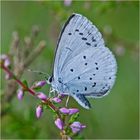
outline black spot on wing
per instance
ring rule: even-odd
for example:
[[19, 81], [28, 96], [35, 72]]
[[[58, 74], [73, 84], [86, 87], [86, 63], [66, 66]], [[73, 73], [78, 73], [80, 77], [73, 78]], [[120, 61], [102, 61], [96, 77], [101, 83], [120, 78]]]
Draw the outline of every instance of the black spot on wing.
[[97, 41], [93, 38], [95, 37], [92, 37], [92, 42], [93, 42]]
[[97, 70], [100, 68], [96, 67], [96, 71]]
[[86, 56], [83, 56], [84, 59], [86, 59]]
[[70, 69], [71, 72], [73, 72], [73, 69]]
[[82, 36], [82, 40], [87, 40], [87, 38], [83, 37]]
[[83, 35], [83, 33], [79, 33], [79, 35]]
[[93, 87], [97, 86], [96, 85], [96, 82], [94, 82], [92, 86]]
[[94, 47], [97, 47], [97, 44], [95, 44]]
[[79, 32], [79, 29], [74, 30], [77, 32]]
[[87, 42], [86, 41], [86, 45], [91, 46], [91, 43]]

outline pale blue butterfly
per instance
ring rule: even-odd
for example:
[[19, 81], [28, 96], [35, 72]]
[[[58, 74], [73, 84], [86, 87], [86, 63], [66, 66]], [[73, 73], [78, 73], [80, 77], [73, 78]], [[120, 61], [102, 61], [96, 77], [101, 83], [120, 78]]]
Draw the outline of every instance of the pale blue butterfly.
[[50, 77], [48, 81], [51, 85], [53, 89], [59, 93], [64, 93], [67, 95], [72, 96], [83, 108], [90, 109], [90, 104], [86, 97], [97, 98], [103, 97], [103, 96], [107, 95], [113, 86], [115, 81], [117, 68], [116, 60], [110, 50], [105, 46], [104, 41], [101, 34], [95, 26], [85, 17], [79, 14], [72, 14], [67, 21], [64, 26], [59, 37], [56, 53], [53, 72], [52, 76]]

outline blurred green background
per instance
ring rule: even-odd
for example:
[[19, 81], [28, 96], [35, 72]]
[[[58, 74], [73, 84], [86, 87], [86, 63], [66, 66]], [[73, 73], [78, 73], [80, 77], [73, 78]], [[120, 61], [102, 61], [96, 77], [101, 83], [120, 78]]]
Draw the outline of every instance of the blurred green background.
[[[46, 40], [47, 46], [44, 51], [32, 64], [29, 68], [42, 71], [51, 74], [54, 56], [54, 52], [59, 33], [67, 18], [74, 12], [82, 14], [92, 21], [99, 29], [102, 33], [108, 47], [112, 50], [116, 57], [118, 65], [117, 79], [115, 85], [109, 95], [101, 99], [90, 99], [93, 108], [88, 111], [82, 108], [72, 99], [70, 99], [71, 106], [80, 108], [80, 115], [79, 120], [88, 126], [83, 132], [82, 136], [87, 139], [138, 139], [139, 135], [139, 90], [138, 92], [139, 82], [138, 78], [139, 74], [138, 68], [139, 66], [138, 60], [139, 50], [139, 7], [138, 2], [104, 1], [96, 2], [98, 1], [84, 1], [72, 1], [71, 5], [66, 6], [63, 1], [46, 1], [42, 2], [40, 1], [32, 2], [30, 1], [20, 2], [1, 1], [1, 39], [2, 53], [7, 53], [11, 42], [11, 35], [14, 30], [18, 31], [21, 38], [29, 35], [33, 25], [38, 25], [41, 31], [36, 41], [37, 42], [42, 39]], [[45, 111], [41, 119], [37, 120], [35, 116], [35, 107], [38, 102], [32, 96], [28, 95], [25, 96], [23, 101], [19, 102], [17, 99], [15, 93], [15, 97], [11, 103], [8, 112], [1, 120], [1, 133], [2, 139], [46, 139], [59, 138], [59, 131], [55, 126], [53, 120], [51, 111]], [[44, 78], [36, 74], [26, 71], [21, 79], [26, 79], [31, 83], [36, 80], [40, 80]], [[4, 74], [3, 72], [1, 82], [2, 87], [1, 92], [4, 87]], [[49, 88], [47, 85], [43, 90], [48, 93]]]

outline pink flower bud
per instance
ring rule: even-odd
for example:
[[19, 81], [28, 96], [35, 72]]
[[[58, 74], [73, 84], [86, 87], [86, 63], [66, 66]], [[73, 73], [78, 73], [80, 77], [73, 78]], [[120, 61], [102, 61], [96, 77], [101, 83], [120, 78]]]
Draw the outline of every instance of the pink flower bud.
[[37, 95], [38, 98], [42, 100], [46, 100], [47, 98], [47, 97], [44, 93], [40, 92], [38, 92]]
[[18, 89], [17, 94], [17, 98], [20, 100], [22, 100], [24, 95], [24, 93], [22, 89]]
[[79, 122], [73, 122], [70, 126], [72, 130], [73, 133], [77, 133], [81, 131], [82, 129], [86, 127], [86, 126], [82, 124]]
[[62, 120], [59, 118], [58, 117], [55, 121], [55, 125], [61, 130], [63, 129], [63, 125], [64, 125]]
[[1, 59], [4, 63], [5, 68], [6, 67], [10, 66], [10, 60], [8, 56], [4, 54], [3, 54], [1, 55], [0, 56], [0, 61]]
[[69, 109], [68, 109], [64, 107], [59, 109], [61, 113], [65, 114], [69, 114]]
[[7, 57], [4, 62], [4, 66], [6, 67], [10, 66], [10, 61], [8, 57]]
[[41, 117], [43, 110], [42, 106], [40, 104], [38, 107], [37, 105], [36, 112], [36, 117], [39, 119]]
[[72, 108], [70, 109], [69, 110], [69, 115], [75, 114], [76, 113], [80, 111], [76, 108]]
[[32, 88], [38, 88], [43, 87], [46, 83], [46, 81], [39, 81], [35, 83]]
[[60, 98], [56, 97], [55, 96], [52, 100], [57, 103], [60, 103], [62, 100]]

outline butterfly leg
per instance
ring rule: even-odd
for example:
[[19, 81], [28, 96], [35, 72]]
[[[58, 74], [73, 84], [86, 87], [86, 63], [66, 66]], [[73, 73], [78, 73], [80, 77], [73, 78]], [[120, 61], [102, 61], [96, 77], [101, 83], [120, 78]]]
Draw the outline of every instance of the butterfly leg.
[[92, 108], [91, 107], [91, 106], [89, 102], [86, 97], [82, 94], [72, 94], [72, 96], [80, 105], [86, 109]]
[[65, 106], [68, 107], [68, 104], [70, 96], [68, 94]]
[[55, 90], [51, 88], [50, 87], [49, 96], [50, 98], [52, 95], [52, 93], [54, 97], [55, 95]]

